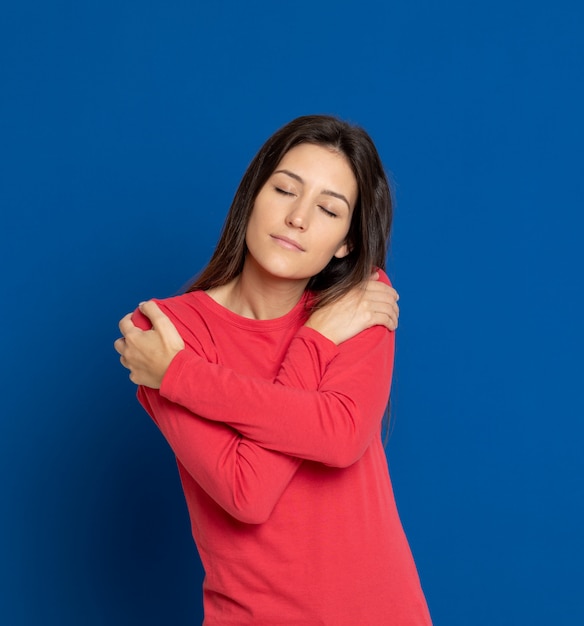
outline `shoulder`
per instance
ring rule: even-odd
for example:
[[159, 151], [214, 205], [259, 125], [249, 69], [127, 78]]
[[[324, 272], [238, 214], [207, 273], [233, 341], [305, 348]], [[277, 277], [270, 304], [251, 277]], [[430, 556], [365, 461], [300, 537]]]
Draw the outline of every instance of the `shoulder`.
[[195, 291], [164, 299], [154, 299], [160, 308], [173, 322], [185, 340], [186, 341], [189, 334], [195, 333], [199, 335], [202, 329], [206, 328], [210, 313], [208, 309], [204, 304], [204, 300], [207, 296], [201, 291]]
[[[199, 352], [211, 341], [209, 330], [208, 318], [210, 314], [208, 308], [202, 303], [206, 295], [200, 291], [195, 291], [163, 299], [153, 298], [153, 300], [174, 325], [187, 345]], [[133, 323], [144, 330], [151, 328], [150, 320], [141, 313], [137, 308], [133, 315]]]
[[376, 268], [377, 273], [378, 272], [379, 276], [378, 281], [386, 284], [390, 286], [392, 286], [391, 280], [389, 278], [385, 271], [379, 268]]
[[199, 291], [194, 291], [163, 299], [155, 298], [152, 300], [170, 317], [180, 319], [184, 317], [199, 316], [202, 308], [200, 305], [201, 296], [203, 292]]
[[[164, 299], [156, 298], [152, 298], [152, 302], [156, 303], [160, 310], [174, 322], [179, 322], [192, 317], [197, 317], [201, 308], [197, 303], [198, 297], [196, 292], [184, 294]], [[138, 326], [143, 327], [143, 321], [148, 319], [137, 308], [133, 314], [135, 318], [134, 323], [141, 322]]]

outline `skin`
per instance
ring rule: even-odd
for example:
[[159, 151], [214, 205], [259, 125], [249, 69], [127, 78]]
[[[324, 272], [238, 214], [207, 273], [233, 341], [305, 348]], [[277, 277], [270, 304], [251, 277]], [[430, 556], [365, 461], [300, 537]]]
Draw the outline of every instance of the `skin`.
[[207, 293], [222, 305], [243, 316], [258, 319], [269, 319], [282, 316], [296, 304], [302, 295], [310, 278], [322, 270], [333, 256], [342, 257], [349, 253], [345, 242], [358, 193], [357, 183], [346, 158], [335, 151], [315, 145], [303, 144], [292, 149], [285, 155], [258, 194], [246, 231], [246, 243], [248, 250], [242, 273], [232, 282]]
[[[272, 319], [286, 314], [300, 299], [310, 278], [322, 270], [333, 256], [340, 258], [349, 253], [346, 239], [358, 193], [357, 183], [346, 158], [334, 150], [309, 144], [300, 144], [286, 154], [257, 196], [246, 232], [247, 254], [241, 274], [228, 284], [206, 292], [220, 304], [241, 316], [257, 319]], [[383, 325], [393, 331], [397, 326], [399, 312], [397, 291], [377, 280], [378, 276], [375, 272], [365, 284], [354, 289], [337, 301], [314, 312], [305, 324], [338, 345], [373, 325]], [[178, 352], [184, 349], [184, 343], [175, 327], [153, 301], [140, 304], [140, 311], [152, 321], [152, 329], [145, 332], [133, 325], [130, 313], [119, 322], [123, 337], [113, 343], [122, 363], [130, 372], [130, 379], [137, 384], [158, 389], [169, 365]]]

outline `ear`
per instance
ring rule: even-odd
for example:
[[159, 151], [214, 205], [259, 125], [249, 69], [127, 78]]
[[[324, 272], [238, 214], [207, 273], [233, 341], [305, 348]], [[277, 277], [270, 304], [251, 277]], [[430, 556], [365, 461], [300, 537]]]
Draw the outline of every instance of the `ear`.
[[350, 251], [350, 247], [346, 240], [339, 247], [336, 251], [333, 256], [340, 259], [348, 255]]

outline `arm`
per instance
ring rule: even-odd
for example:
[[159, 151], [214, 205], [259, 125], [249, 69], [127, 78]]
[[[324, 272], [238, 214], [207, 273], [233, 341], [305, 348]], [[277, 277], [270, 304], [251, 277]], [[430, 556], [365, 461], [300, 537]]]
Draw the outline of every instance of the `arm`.
[[[388, 399], [394, 357], [394, 334], [380, 326], [374, 326], [337, 347], [326, 338], [310, 328], [302, 328], [292, 342], [277, 378], [273, 382], [244, 376], [220, 365], [210, 364], [193, 354], [183, 350], [173, 359], [163, 380], [160, 395], [210, 420], [225, 421], [243, 435], [264, 447], [298, 457], [341, 467], [350, 465], [361, 457], [374, 436], [379, 432], [381, 419]], [[301, 371], [306, 380], [314, 376], [315, 368], [322, 368], [324, 372], [317, 389], [303, 389], [286, 386], [286, 381]], [[229, 399], [237, 396], [243, 400], [234, 407]]]
[[202, 419], [182, 407], [165, 399], [155, 390], [144, 387], [138, 387], [138, 399], [157, 425], [180, 462], [203, 490], [231, 515], [240, 521], [253, 524], [261, 523], [267, 520], [277, 502], [301, 463], [299, 459], [265, 449], [243, 437], [227, 425]]
[[[249, 378], [218, 365], [214, 365], [183, 349], [184, 345], [172, 323], [152, 302], [141, 307], [153, 321], [153, 329], [144, 333], [125, 318], [119, 325], [125, 338], [116, 341], [116, 348], [121, 355], [122, 364], [131, 370], [130, 379], [140, 384], [159, 387], [164, 376], [161, 393], [170, 400], [209, 420], [228, 421], [238, 431], [266, 447], [293, 455], [334, 465], [349, 465], [360, 457], [378, 429], [388, 395], [393, 363], [393, 335], [383, 326], [369, 326], [382, 323], [395, 328], [397, 320], [397, 294], [389, 287], [369, 280], [367, 285], [311, 316], [312, 328], [303, 328], [293, 341], [276, 381], [268, 381]], [[228, 396], [245, 398], [236, 409], [227, 401]], [[328, 340], [324, 334], [335, 332]], [[335, 341], [344, 343], [337, 347]]]
[[[137, 312], [126, 315], [120, 322], [119, 326], [123, 337], [116, 340], [113, 345], [120, 356], [121, 364], [130, 370], [130, 379], [134, 383], [156, 389], [161, 387], [163, 378], [176, 355], [185, 348], [185, 343], [172, 322], [153, 301], [141, 303]], [[386, 275], [375, 271], [371, 277], [360, 286], [356, 287], [340, 299], [315, 311], [306, 322], [306, 326], [313, 329], [337, 345], [357, 335], [364, 330], [376, 325], [386, 326], [391, 332], [396, 329], [399, 315], [398, 294], [391, 286]], [[134, 325], [134, 314], [143, 316], [144, 327]]]
[[[277, 502], [301, 463], [300, 459], [266, 449], [247, 439], [226, 424], [203, 419], [189, 410], [162, 397], [157, 390], [140, 386], [137, 393], [138, 399], [156, 424], [180, 462], [202, 489], [233, 517], [245, 523], [261, 523], [267, 520]], [[138, 329], [147, 330], [151, 327], [149, 319], [136, 310], [131, 318]], [[178, 337], [171, 337], [170, 342], [179, 345], [183, 341]], [[191, 350], [190, 354], [197, 354]]]

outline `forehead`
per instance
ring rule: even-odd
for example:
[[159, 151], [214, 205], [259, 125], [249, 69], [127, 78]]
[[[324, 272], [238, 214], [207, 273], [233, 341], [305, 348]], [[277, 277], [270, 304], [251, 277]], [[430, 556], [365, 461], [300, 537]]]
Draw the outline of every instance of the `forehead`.
[[304, 184], [318, 187], [322, 190], [331, 190], [342, 194], [348, 198], [352, 207], [356, 203], [358, 192], [358, 185], [347, 157], [333, 148], [319, 145], [304, 143], [294, 147], [287, 152], [276, 167], [276, 171], [284, 169], [293, 173], [302, 179]]

